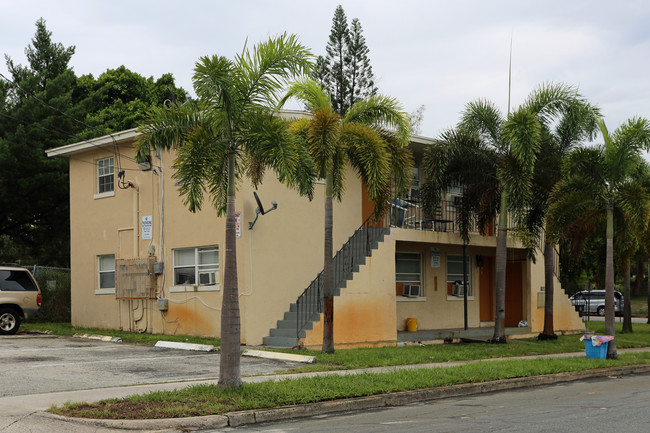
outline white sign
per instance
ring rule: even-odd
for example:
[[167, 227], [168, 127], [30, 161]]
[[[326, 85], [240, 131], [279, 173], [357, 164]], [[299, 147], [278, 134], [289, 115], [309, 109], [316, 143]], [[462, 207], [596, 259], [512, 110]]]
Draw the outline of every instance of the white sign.
[[236, 233], [236, 237], [239, 238], [241, 237], [241, 212], [236, 210], [235, 215]]
[[440, 257], [441, 259], [440, 249], [437, 247], [432, 247], [431, 250], [431, 268], [440, 268]]
[[142, 219], [141, 226], [142, 240], [152, 240], [153, 224], [152, 216], [143, 216]]

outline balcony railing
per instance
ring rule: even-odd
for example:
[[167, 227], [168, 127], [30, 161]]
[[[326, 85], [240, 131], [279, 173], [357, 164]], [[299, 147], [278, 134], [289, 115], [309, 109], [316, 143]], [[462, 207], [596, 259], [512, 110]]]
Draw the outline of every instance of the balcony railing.
[[[393, 199], [391, 203], [389, 219], [391, 227], [420, 230], [425, 230], [443, 232], [454, 232], [458, 230], [457, 221], [457, 205], [454, 201], [444, 200], [432, 214], [425, 213], [419, 202], [410, 201], [398, 199]], [[474, 216], [470, 222], [470, 233], [479, 233], [477, 222]], [[487, 230], [487, 235], [494, 234], [494, 230]]]

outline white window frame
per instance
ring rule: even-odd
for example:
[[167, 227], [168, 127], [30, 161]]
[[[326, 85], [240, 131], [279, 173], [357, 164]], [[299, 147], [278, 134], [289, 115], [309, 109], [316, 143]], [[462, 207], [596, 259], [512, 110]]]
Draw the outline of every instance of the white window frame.
[[[423, 255], [422, 252], [396, 251], [395, 256], [395, 281], [403, 283], [416, 283], [420, 285], [421, 292], [422, 296], [418, 297], [411, 297], [397, 296], [397, 302], [419, 302], [426, 301], [426, 297], [424, 296], [423, 271], [422, 259]], [[412, 262], [417, 262], [419, 267], [419, 272], [415, 273], [408, 272], [398, 272], [398, 254], [406, 255], [410, 255], [411, 258], [400, 257], [401, 260]], [[409, 278], [407, 276], [418, 275], [418, 279]]]
[[[455, 281], [461, 281], [462, 283], [463, 277], [462, 267], [463, 263], [463, 255], [447, 254], [446, 271], [446, 283], [455, 283]], [[468, 299], [474, 299], [473, 293], [472, 274], [472, 261], [471, 256], [467, 255], [468, 285], [468, 291], [467, 295]], [[451, 274], [449, 268], [450, 262], [459, 263], [461, 267], [461, 273], [459, 274], [455, 273]], [[457, 296], [447, 295], [447, 300], [462, 300], [465, 298], [462, 296]], [[450, 278], [450, 275], [459, 276], [459, 278]]]
[[[194, 291], [215, 291], [220, 290], [220, 258], [218, 245], [183, 248], [172, 249], [173, 264], [172, 275], [173, 285], [170, 289], [171, 292], [185, 291], [189, 288]], [[176, 270], [182, 268], [193, 268], [194, 272], [194, 283], [187, 284], [185, 283], [178, 283], [176, 280]], [[176, 263], [176, 253], [181, 251], [193, 251], [193, 263], [180, 265]], [[215, 250], [217, 254], [217, 263], [200, 263], [200, 259], [201, 253], [214, 252]], [[200, 284], [201, 274], [208, 274], [212, 273], [214, 276], [214, 280], [207, 283]]]
[[[114, 196], [115, 194], [115, 174], [114, 157], [111, 157], [100, 159], [96, 161], [97, 172], [96, 173], [96, 193], [94, 196], [95, 199]], [[108, 179], [110, 176], [111, 184], [112, 188], [101, 191], [102, 184], [102, 179]], [[110, 172], [106, 169], [110, 168]]]
[[[95, 294], [115, 294], [115, 287], [116, 270], [115, 272], [116, 265], [115, 254], [107, 254], [103, 255], [97, 255], [97, 289], [95, 290]], [[112, 273], [114, 282], [113, 287], [102, 287], [102, 274], [108, 274]], [[112, 269], [102, 269], [102, 259], [112, 258]]]

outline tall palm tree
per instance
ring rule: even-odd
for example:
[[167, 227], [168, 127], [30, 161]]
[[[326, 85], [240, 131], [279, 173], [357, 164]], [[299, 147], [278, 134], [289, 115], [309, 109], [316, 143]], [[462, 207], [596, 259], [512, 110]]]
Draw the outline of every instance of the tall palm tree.
[[551, 127], [580, 97], [572, 87], [561, 84], [546, 84], [535, 89], [521, 106], [505, 117], [494, 103], [484, 100], [473, 101], [466, 106], [456, 130], [446, 132], [427, 150], [423, 164], [426, 179], [423, 188], [423, 198], [426, 210], [431, 213], [438, 205], [442, 192], [451, 186], [460, 185], [464, 187], [458, 219], [458, 224], [464, 241], [469, 243], [470, 216], [477, 213], [479, 229], [483, 231], [489, 226], [498, 212], [496, 259], [495, 324], [492, 342], [505, 342], [505, 291], [508, 214], [512, 213], [519, 227], [524, 225], [525, 212], [528, 208], [533, 194], [533, 170], [542, 148], [544, 135]]
[[201, 210], [204, 194], [209, 196], [220, 217], [226, 214], [224, 284], [221, 318], [221, 355], [219, 381], [220, 386], [235, 387], [241, 386], [240, 357], [241, 328], [239, 306], [236, 252], [235, 197], [237, 183], [246, 175], [256, 187], [261, 182], [264, 171], [270, 169], [276, 171], [281, 181], [298, 189], [301, 194], [312, 196], [313, 165], [308, 153], [288, 134], [286, 123], [274, 116], [270, 108], [278, 104], [276, 95], [291, 78], [297, 75], [308, 74], [311, 67], [309, 50], [299, 43], [295, 36], [284, 34], [258, 44], [250, 51], [246, 49], [232, 60], [222, 56], [201, 57], [196, 64], [192, 81], [199, 101], [180, 106], [153, 108], [140, 128], [141, 134], [138, 144], [138, 156], [146, 155], [152, 149], [177, 149], [178, 155], [174, 163], [175, 177], [180, 182], [180, 191], [189, 210], [193, 212]]
[[334, 353], [333, 332], [333, 221], [332, 203], [334, 199], [341, 201], [345, 186], [344, 172], [348, 164], [354, 169], [368, 188], [369, 198], [375, 203], [374, 214], [377, 218], [384, 212], [391, 197], [391, 180], [394, 179], [398, 195], [406, 191], [411, 178], [412, 156], [407, 147], [409, 136], [409, 118], [396, 100], [378, 94], [357, 102], [342, 117], [334, 111], [330, 98], [317, 82], [309, 79], [292, 82], [281, 104], [292, 98], [304, 103], [312, 117], [296, 120], [292, 126], [294, 133], [310, 152], [314, 160], [318, 177], [326, 180], [325, 203], [324, 265], [324, 328], [322, 352]]
[[[633, 232], [640, 233], [645, 230], [650, 212], [650, 204], [648, 193], [641, 183], [633, 176], [642, 162], [641, 151], [650, 148], [650, 122], [642, 118], [632, 118], [618, 128], [611, 136], [603, 120], [597, 117], [597, 122], [604, 141], [603, 145], [593, 148], [578, 148], [569, 154], [564, 164], [562, 180], [555, 187], [549, 199], [548, 228], [555, 240], [579, 227], [582, 234], [591, 234], [604, 224], [606, 237], [605, 283], [605, 332], [610, 335], [615, 335], [614, 320], [614, 220], [623, 221]], [[609, 342], [607, 358], [612, 359], [617, 358], [615, 340]]]
[[[549, 237], [545, 236], [546, 228], [546, 215], [548, 211], [548, 198], [554, 186], [561, 178], [562, 161], [568, 153], [584, 142], [593, 140], [598, 129], [593, 113], [598, 112], [598, 108], [592, 106], [576, 93], [566, 99], [566, 104], [556, 123], [542, 123], [542, 138], [540, 150], [535, 166], [532, 179], [533, 185], [530, 201], [527, 205], [524, 220], [526, 232], [531, 235], [533, 240], [543, 240], [543, 251], [545, 279], [544, 283], [545, 291], [544, 324], [543, 331], [539, 334], [538, 339], [556, 339], [553, 320], [555, 265], [555, 248]], [[532, 104], [536, 104], [539, 98], [535, 96], [530, 98]], [[534, 254], [535, 246], [529, 253]], [[566, 87], [568, 93], [572, 88]]]

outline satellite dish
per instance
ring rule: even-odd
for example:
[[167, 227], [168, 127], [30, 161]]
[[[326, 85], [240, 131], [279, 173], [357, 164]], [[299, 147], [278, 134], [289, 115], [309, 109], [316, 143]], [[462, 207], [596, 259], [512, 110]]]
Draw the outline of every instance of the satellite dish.
[[256, 222], [260, 214], [264, 215], [267, 213], [277, 209], [278, 204], [274, 201], [271, 202], [272, 206], [272, 208], [267, 211], [265, 211], [260, 199], [256, 191], [254, 191], [254, 197], [257, 205], [256, 210], [256, 216], [254, 220], [255, 221], [249, 222], [249, 230], [253, 230], [252, 229]]
[[254, 191], [254, 197], [257, 204], [257, 211], [263, 215], [265, 214], [265, 212], [262, 204], [256, 191]]

